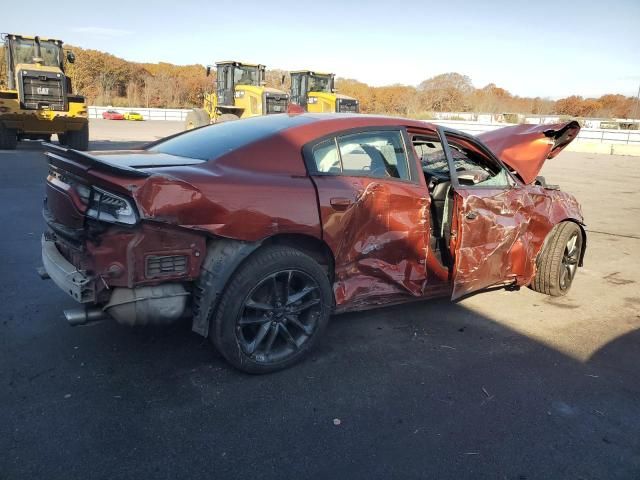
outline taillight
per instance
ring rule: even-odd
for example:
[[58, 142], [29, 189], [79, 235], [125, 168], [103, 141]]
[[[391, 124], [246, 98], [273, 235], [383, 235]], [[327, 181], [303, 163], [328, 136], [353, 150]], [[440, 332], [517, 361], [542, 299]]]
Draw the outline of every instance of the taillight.
[[86, 213], [87, 216], [99, 220], [111, 223], [118, 223], [132, 225], [137, 223], [138, 218], [135, 210], [129, 200], [116, 194], [101, 189], [97, 187], [91, 187], [91, 196], [88, 209]]

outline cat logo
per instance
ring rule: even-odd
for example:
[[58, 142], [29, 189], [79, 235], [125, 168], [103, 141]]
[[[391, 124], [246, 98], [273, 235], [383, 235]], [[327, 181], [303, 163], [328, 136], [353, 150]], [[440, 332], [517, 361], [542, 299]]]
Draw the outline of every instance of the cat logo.
[[48, 95], [49, 93], [49, 88], [47, 87], [37, 87], [36, 90], [38, 95]]

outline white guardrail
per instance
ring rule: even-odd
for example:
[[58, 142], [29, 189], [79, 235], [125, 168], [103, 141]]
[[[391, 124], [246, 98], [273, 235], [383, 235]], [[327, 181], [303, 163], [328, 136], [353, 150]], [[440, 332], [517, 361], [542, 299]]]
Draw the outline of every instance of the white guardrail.
[[[89, 118], [102, 118], [102, 113], [108, 110], [114, 110], [121, 113], [130, 112], [136, 112], [141, 114], [145, 120], [175, 121], [184, 121], [190, 109], [133, 108], [119, 107], [88, 106]], [[640, 130], [623, 130], [582, 128], [576, 140], [593, 143], [640, 145]], [[433, 120], [428, 122], [453, 128], [474, 135], [479, 133], [493, 130], [514, 124], [506, 123], [488, 123], [464, 120]]]
[[101, 119], [103, 113], [109, 110], [114, 110], [120, 113], [131, 112], [136, 112], [141, 114], [145, 120], [174, 121], [184, 121], [190, 109], [174, 109], [146, 108], [112, 107], [94, 106], [88, 106], [88, 112], [89, 118]]
[[[621, 144], [640, 145], [640, 131], [636, 130], [626, 130], [602, 129], [582, 128], [577, 136], [576, 141], [581, 141], [593, 143], [614, 144]], [[456, 129], [473, 135], [513, 125], [506, 123], [493, 123], [489, 124], [476, 122], [447, 120], [448, 121], [435, 120], [430, 122], [432, 123]]]

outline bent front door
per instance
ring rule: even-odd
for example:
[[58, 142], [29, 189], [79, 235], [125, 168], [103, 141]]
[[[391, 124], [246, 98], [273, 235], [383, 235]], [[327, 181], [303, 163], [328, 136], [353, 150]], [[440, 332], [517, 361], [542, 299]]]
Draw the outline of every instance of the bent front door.
[[445, 136], [447, 141], [447, 153], [455, 196], [455, 222], [453, 227], [456, 235], [454, 250], [454, 271], [452, 299], [456, 299], [492, 286], [514, 283], [524, 266], [522, 236], [528, 224], [526, 209], [522, 208], [526, 193], [503, 165], [483, 147], [467, 136], [447, 132]]

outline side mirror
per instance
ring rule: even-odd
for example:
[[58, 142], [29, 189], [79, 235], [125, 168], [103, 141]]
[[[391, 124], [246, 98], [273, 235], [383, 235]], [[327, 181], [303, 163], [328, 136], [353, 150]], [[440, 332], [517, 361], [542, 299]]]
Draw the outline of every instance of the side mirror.
[[212, 68], [211, 65], [208, 65], [206, 68], [206, 76], [210, 76]]
[[75, 63], [75, 58], [76, 60], [75, 54], [71, 51], [67, 51], [66, 54], [67, 61], [72, 64]]

